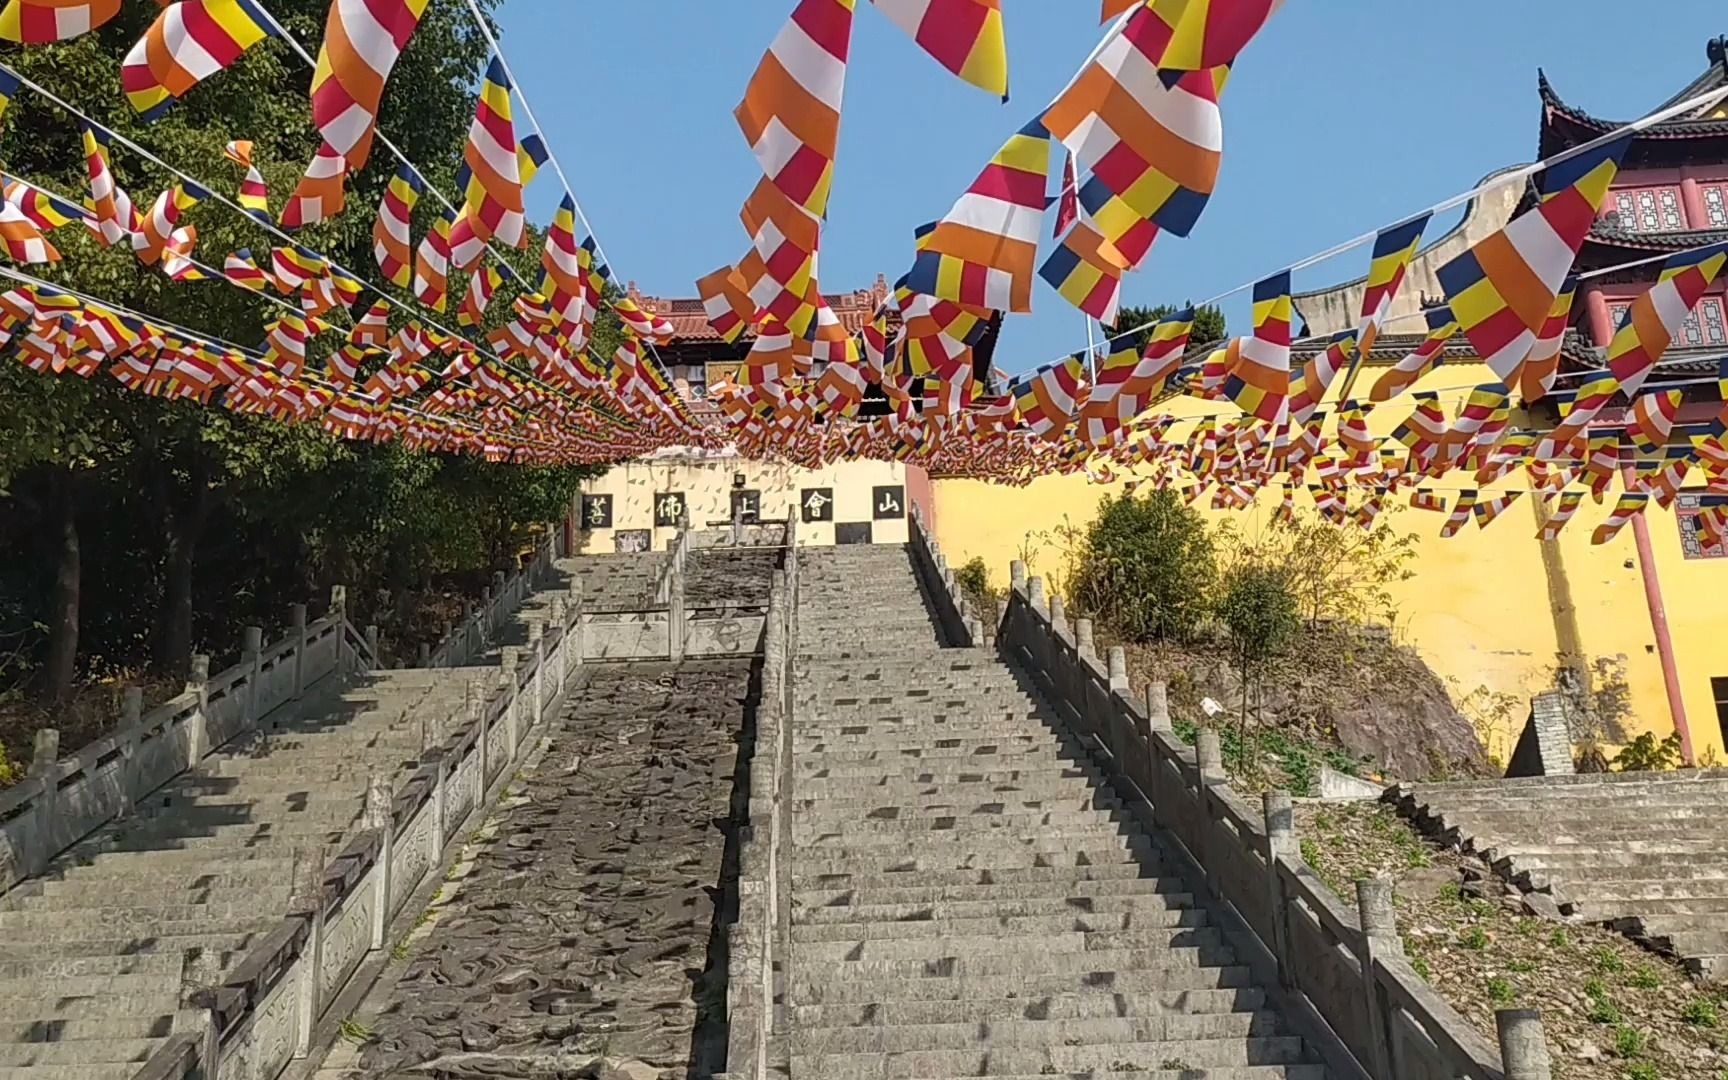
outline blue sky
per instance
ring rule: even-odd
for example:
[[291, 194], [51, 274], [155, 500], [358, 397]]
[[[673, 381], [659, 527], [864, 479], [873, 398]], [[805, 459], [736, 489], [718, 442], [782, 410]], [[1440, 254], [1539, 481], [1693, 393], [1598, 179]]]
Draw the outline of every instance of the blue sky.
[[[1630, 119], [1666, 98], [1705, 69], [1705, 40], [1728, 29], [1719, 0], [1663, 0], [1643, 6], [1605, 0], [1457, 0], [1441, 5], [1382, 0], [1290, 0], [1242, 56], [1223, 103], [1226, 146], [1220, 186], [1191, 238], [1162, 237], [1144, 266], [1124, 282], [1125, 303], [1197, 300], [1223, 292], [1469, 188], [1491, 170], [1533, 157], [1539, 119], [1535, 69], [1543, 67], [1563, 97], [1601, 116]], [[507, 0], [500, 6], [506, 53], [615, 270], [651, 295], [695, 296], [694, 279], [742, 255], [747, 242], [736, 212], [759, 172], [730, 114], [755, 66], [794, 0]], [[910, 266], [913, 227], [942, 216], [1001, 143], [1061, 89], [1099, 38], [1096, 0], [1004, 0], [1013, 94], [1007, 105], [949, 75], [877, 12], [859, 0], [837, 171], [820, 264], [825, 292], [865, 287], [880, 271], [892, 281]], [[1010, 317], [995, 362], [1010, 373], [1034, 367], [1085, 345], [1083, 317], [1040, 281], [1032, 315]], [[1366, 248], [1297, 274], [1299, 291], [1351, 278], [1365, 270]], [[548, 221], [560, 193], [549, 171], [529, 193], [534, 220]], [[1241, 296], [1224, 306], [1234, 329], [1247, 321]]]

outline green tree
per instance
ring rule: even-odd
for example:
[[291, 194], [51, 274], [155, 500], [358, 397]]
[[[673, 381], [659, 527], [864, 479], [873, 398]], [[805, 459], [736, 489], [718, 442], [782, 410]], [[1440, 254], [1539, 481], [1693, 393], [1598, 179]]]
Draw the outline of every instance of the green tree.
[[1288, 575], [1278, 568], [1255, 561], [1244, 561], [1234, 565], [1225, 577], [1223, 592], [1218, 605], [1218, 616], [1228, 630], [1242, 688], [1239, 724], [1245, 739], [1250, 699], [1259, 702], [1260, 678], [1266, 661], [1283, 649], [1300, 631], [1300, 622], [1296, 599], [1291, 590]]
[[1254, 560], [1277, 568], [1283, 573], [1298, 604], [1301, 616], [1312, 626], [1324, 622], [1361, 624], [1377, 620], [1390, 623], [1397, 613], [1392, 587], [1414, 576], [1415, 538], [1393, 524], [1403, 508], [1395, 505], [1387, 507], [1370, 530], [1340, 528], [1312, 516], [1277, 522], [1246, 536], [1231, 521], [1219, 525], [1219, 541], [1234, 561]]
[[[1151, 307], [1130, 305], [1121, 307], [1116, 326], [1131, 336], [1137, 348], [1143, 348], [1150, 335], [1152, 324], [1177, 312], [1180, 308], [1169, 303]], [[1195, 346], [1224, 341], [1228, 335], [1225, 317], [1221, 309], [1213, 305], [1205, 305], [1197, 309], [1190, 339]]]
[[1132, 642], [1190, 638], [1208, 612], [1217, 578], [1214, 548], [1203, 518], [1173, 491], [1156, 489], [1144, 498], [1108, 496], [1101, 500], [1098, 514], [1084, 532], [1071, 585], [1074, 601], [1120, 636]]

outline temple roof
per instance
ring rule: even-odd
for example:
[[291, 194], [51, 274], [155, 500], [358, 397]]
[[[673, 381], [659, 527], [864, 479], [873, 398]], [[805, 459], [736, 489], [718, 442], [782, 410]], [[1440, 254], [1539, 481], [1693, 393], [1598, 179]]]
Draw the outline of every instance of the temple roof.
[[[1544, 158], [1566, 148], [1618, 129], [1631, 121], [1602, 119], [1563, 100], [1539, 68], [1539, 93], [1544, 108], [1539, 155]], [[1721, 102], [1706, 109], [1695, 110], [1647, 128], [1638, 135], [1635, 145], [1723, 137], [1728, 135], [1728, 111]], [[1719, 37], [1707, 42], [1706, 52], [1709, 65], [1704, 72], [1652, 111], [1659, 111], [1701, 94], [1728, 86], [1728, 37]]]
[[[632, 281], [627, 288], [628, 295], [640, 305], [667, 319], [674, 326], [675, 336], [672, 343], [720, 342], [720, 336], [709, 323], [701, 299], [648, 297], [640, 293]], [[890, 295], [885, 276], [879, 274], [870, 288], [837, 294], [823, 294], [826, 300], [849, 334], [857, 334], [867, 324], [877, 308]], [[754, 328], [747, 328], [741, 341], [755, 338]]]

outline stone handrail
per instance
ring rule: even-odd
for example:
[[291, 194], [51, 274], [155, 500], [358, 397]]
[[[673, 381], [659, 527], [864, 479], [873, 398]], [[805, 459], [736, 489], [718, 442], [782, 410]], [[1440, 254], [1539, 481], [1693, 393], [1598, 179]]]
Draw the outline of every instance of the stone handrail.
[[290, 915], [247, 954], [218, 985], [201, 992], [197, 1005], [208, 1019], [202, 1030], [177, 1033], [135, 1074], [135, 1080], [271, 1079], [312, 1052], [315, 1033], [366, 960], [388, 946], [390, 928], [421, 886], [440, 875], [446, 849], [471, 813], [485, 811], [494, 788], [506, 782], [531, 730], [556, 710], [580, 667], [575, 629], [581, 618], [579, 591], [573, 588], [569, 604], [554, 600], [550, 623], [532, 626], [527, 650], [504, 649], [495, 688], [468, 696], [465, 720], [423, 754], [420, 766], [394, 792], [386, 776], [375, 772], [367, 789], [364, 828], [327, 864], [315, 849], [296, 853], [295, 902]]
[[785, 1055], [784, 1010], [775, 1008], [789, 979], [790, 909], [789, 871], [785, 851], [790, 842], [791, 758], [795, 660], [797, 650], [798, 554], [795, 522], [787, 522], [782, 567], [774, 576], [764, 637], [761, 689], [749, 762], [748, 818], [739, 831], [737, 920], [728, 928], [728, 1052], [726, 1077], [736, 1080], [765, 1080]]
[[[1349, 1060], [1336, 1064], [1376, 1080], [1550, 1080], [1548, 1058], [1539, 1013], [1506, 1009], [1497, 1014], [1500, 1053], [1417, 974], [1402, 953], [1387, 881], [1358, 881], [1355, 907], [1346, 904], [1314, 875], [1299, 854], [1289, 794], [1268, 792], [1258, 815], [1225, 781], [1218, 734], [1204, 730], [1192, 751], [1172, 733], [1164, 685], [1149, 687], [1145, 703], [1131, 698], [1123, 650], [1111, 648], [1108, 665], [1099, 662], [1087, 619], [1070, 626], [1058, 598], [1046, 598], [1042, 581], [1016, 563], [998, 642], [1003, 653], [1033, 677], [1081, 744], [1098, 756], [1134, 813], [1181, 849], [1214, 899], [1236, 917], [1274, 967], [1279, 990], [1295, 1012], [1326, 1025]], [[955, 589], [932, 590], [945, 624], [965, 621]], [[941, 553], [915, 521], [914, 542], [927, 550], [917, 556], [940, 569]]]
[[925, 533], [920, 510], [915, 506], [909, 516], [912, 557], [923, 587], [937, 601], [933, 604], [946, 640], [959, 646], [981, 646], [994, 638], [996, 628], [986, 626], [958, 586], [955, 575], [937, 546]]
[[58, 732], [39, 731], [27, 779], [0, 794], [0, 893], [43, 871], [52, 860], [96, 830], [131, 811], [137, 802], [198, 762], [206, 753], [251, 729], [267, 713], [301, 697], [306, 689], [331, 674], [371, 666], [371, 657], [363, 638], [346, 620], [343, 588], [334, 588], [330, 613], [308, 624], [304, 605], [293, 606], [289, 631], [279, 640], [266, 646], [259, 627], [245, 628], [241, 659], [231, 667], [210, 676], [208, 656], [193, 657], [193, 673], [182, 693], [145, 713], [138, 688], [128, 690], [120, 728], [63, 760], [58, 758]]
[[448, 625], [436, 646], [422, 646], [414, 667], [466, 667], [486, 652], [497, 635], [529, 595], [547, 580], [557, 559], [565, 556], [562, 529], [548, 524], [528, 561], [507, 577], [502, 571], [495, 572], [490, 586], [484, 588], [480, 605], [469, 604], [467, 614], [458, 624]]

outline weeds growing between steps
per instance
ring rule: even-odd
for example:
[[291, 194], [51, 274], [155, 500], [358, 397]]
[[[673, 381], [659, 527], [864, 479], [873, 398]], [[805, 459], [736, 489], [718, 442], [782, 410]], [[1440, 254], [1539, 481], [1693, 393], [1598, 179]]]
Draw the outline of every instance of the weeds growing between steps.
[[1599, 926], [1562, 924], [1520, 914], [1517, 902], [1501, 896], [1501, 883], [1479, 862], [1431, 844], [1386, 805], [1374, 802], [1299, 805], [1298, 830], [1303, 858], [1340, 896], [1352, 895], [1354, 879], [1376, 875], [1394, 878], [1400, 930], [1406, 952], [1419, 973], [1491, 1041], [1495, 1035], [1494, 1010], [1513, 1007], [1540, 1008], [1557, 1079], [1587, 1080], [1728, 1080], [1728, 1002], [1714, 989], [1696, 985], [1680, 967]]

